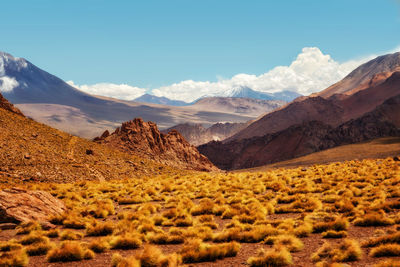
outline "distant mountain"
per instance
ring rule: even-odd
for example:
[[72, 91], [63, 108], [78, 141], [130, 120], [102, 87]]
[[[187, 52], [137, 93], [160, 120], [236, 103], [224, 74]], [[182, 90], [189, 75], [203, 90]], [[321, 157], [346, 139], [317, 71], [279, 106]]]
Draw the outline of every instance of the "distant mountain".
[[211, 111], [202, 107], [179, 107], [147, 103], [141, 103], [91, 95], [83, 92], [71, 86], [55, 76], [42, 70], [23, 58], [16, 58], [9, 54], [0, 52], [0, 92], [27, 116], [46, 124], [72, 134], [87, 138], [92, 138], [99, 135], [107, 129], [113, 129], [119, 126], [121, 122], [129, 120], [134, 117], [140, 117], [147, 121], [154, 121], [161, 128], [168, 128], [180, 123], [190, 122], [203, 124], [209, 126], [218, 122], [245, 122], [262, 114], [252, 114], [229, 112], [214, 109]]
[[171, 130], [175, 130], [182, 134], [183, 137], [191, 144], [197, 146], [214, 140], [216, 141], [225, 139], [239, 131], [248, 125], [250, 121], [246, 123], [217, 123], [207, 128], [200, 124], [190, 124], [192, 123], [179, 124], [177, 125], [162, 131], [163, 133], [167, 133], [171, 131]]
[[315, 120], [335, 127], [351, 119], [354, 119], [373, 109], [384, 102], [385, 100], [398, 94], [400, 90], [400, 72], [394, 72], [391, 76], [381, 83], [377, 85], [358, 91], [351, 95], [341, 95], [341, 98], [336, 95], [329, 98], [324, 98], [320, 96], [308, 97], [300, 101], [295, 101], [280, 109], [266, 115], [255, 121], [247, 127], [231, 137], [227, 141], [238, 139], [250, 138], [254, 136], [262, 136], [266, 134], [277, 132], [283, 130], [292, 125]]
[[148, 94], [145, 94], [133, 100], [134, 101], [144, 103], [149, 103], [165, 105], [174, 106], [183, 106], [190, 105], [190, 103], [178, 100], [172, 100], [168, 98], [164, 97], [160, 97]]
[[282, 101], [289, 102], [302, 95], [292, 91], [285, 91], [273, 93], [268, 93], [256, 91], [248, 87], [237, 87], [227, 92], [224, 96], [229, 97], [236, 97], [249, 98], [265, 100], [278, 100]]
[[233, 97], [206, 97], [198, 100], [192, 105], [190, 107], [209, 111], [213, 111], [226, 112], [238, 114], [245, 114], [257, 117], [261, 115], [272, 111], [286, 104], [286, 102], [278, 100], [264, 100], [251, 98]]
[[372, 111], [356, 119], [350, 120], [336, 127], [334, 127], [319, 121], [309, 121], [299, 124], [293, 125], [281, 131], [263, 136], [240, 140], [235, 140], [225, 143], [214, 141], [198, 147], [199, 151], [210, 159], [219, 168], [228, 170], [248, 168], [261, 166], [302, 156], [315, 152], [342, 145], [358, 143], [364, 141], [382, 137], [395, 136], [400, 136], [400, 94], [387, 100]]
[[93, 139], [99, 143], [106, 144], [110, 146], [132, 154], [138, 156], [147, 158], [158, 161], [163, 164], [175, 167], [203, 171], [214, 171], [218, 170], [206, 157], [200, 154], [196, 148], [188, 143], [178, 131], [173, 130], [166, 134], [159, 131], [157, 125], [152, 122], [145, 122], [139, 118], [135, 119], [124, 123], [111, 134], [107, 131], [100, 137]]
[[343, 79], [337, 83], [318, 93], [313, 94], [319, 96], [326, 98], [330, 97], [336, 94], [341, 94], [350, 95], [355, 93], [358, 91], [368, 88], [372, 86], [377, 86], [383, 82], [395, 72], [400, 70], [400, 52], [396, 52], [398, 53], [389, 54], [378, 57], [360, 66], [354, 70]]

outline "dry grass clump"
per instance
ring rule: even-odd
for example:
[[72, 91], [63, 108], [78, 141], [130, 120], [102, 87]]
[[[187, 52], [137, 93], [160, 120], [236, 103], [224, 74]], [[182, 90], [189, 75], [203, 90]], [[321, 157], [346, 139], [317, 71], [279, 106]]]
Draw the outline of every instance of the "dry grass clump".
[[90, 242], [88, 246], [88, 248], [96, 253], [101, 253], [110, 249], [110, 245], [108, 241], [108, 240], [101, 238], [97, 239], [95, 239]]
[[65, 241], [58, 247], [54, 248], [48, 252], [47, 256], [47, 260], [50, 262], [63, 262], [76, 261], [80, 261], [84, 259], [90, 259], [94, 258], [94, 252], [81, 246], [79, 243], [72, 241]]
[[42, 232], [31, 232], [29, 235], [24, 237], [18, 241], [20, 244], [24, 245], [28, 245], [36, 243], [41, 243], [48, 242], [49, 240], [46, 236], [42, 235]]
[[357, 241], [348, 239], [346, 239], [336, 246], [326, 242], [324, 244], [317, 252], [312, 255], [311, 259], [316, 262], [324, 260], [329, 260], [333, 262], [339, 262], [356, 261], [362, 258], [362, 251]]
[[41, 225], [37, 222], [26, 222], [28, 223], [23, 223], [16, 228], [16, 234], [18, 235], [22, 235], [31, 233], [33, 231], [38, 231], [42, 230], [42, 229]]
[[41, 243], [37, 243], [27, 246], [26, 249], [27, 254], [30, 256], [46, 255], [47, 254], [49, 250], [50, 250], [55, 246], [50, 242], [39, 242]]
[[48, 237], [51, 238], [55, 238], [59, 237], [59, 233], [60, 234], [58, 229], [53, 229], [48, 231], [44, 234]]
[[125, 234], [113, 237], [110, 242], [110, 245], [112, 249], [124, 249], [122, 250], [134, 249], [138, 248], [142, 245], [142, 241], [140, 235], [136, 234], [125, 233]]
[[187, 242], [180, 251], [179, 254], [181, 254], [183, 262], [186, 263], [204, 262], [211, 261], [215, 261], [215, 260], [227, 257], [235, 257], [240, 249], [240, 244], [236, 242], [232, 242], [228, 243], [214, 245], [206, 243], [204, 243], [199, 239], [192, 239]]
[[160, 249], [154, 246], [150, 245], [146, 245], [143, 251], [137, 258], [140, 262], [140, 266], [145, 267], [160, 267], [158, 266], [167, 267], [172, 267], [180, 265], [182, 262], [181, 257], [177, 254], [176, 253], [169, 255], [164, 255]]
[[64, 241], [65, 240], [78, 240], [82, 239], [83, 235], [81, 233], [68, 230], [64, 230], [66, 231], [61, 232], [60, 237], [60, 239]]
[[377, 264], [374, 265], [374, 267], [400, 267], [400, 261], [398, 260], [384, 260], [386, 261], [382, 261]]
[[81, 212], [82, 216], [85, 216], [90, 215], [96, 218], [105, 218], [111, 215], [115, 214], [115, 210], [113, 202], [110, 198], [105, 200], [95, 200], [92, 204], [85, 208], [85, 210]]
[[0, 255], [0, 266], [5, 267], [23, 267], [28, 265], [29, 261], [28, 256], [25, 250], [23, 249], [17, 249], [19, 250], [14, 250], [6, 252], [1, 252]]
[[365, 247], [374, 247], [379, 245], [391, 243], [395, 243], [400, 244], [400, 232], [399, 232], [392, 234], [378, 237], [374, 238], [372, 238], [362, 243], [362, 246]]
[[277, 246], [280, 247], [285, 247], [291, 252], [296, 252], [301, 250], [304, 246], [304, 245], [300, 239], [294, 236], [290, 235], [280, 235], [276, 236], [272, 236], [268, 237], [264, 240], [264, 243]]
[[146, 235], [146, 240], [151, 243], [154, 244], [179, 244], [184, 243], [184, 236], [180, 235], [174, 235], [166, 233], [148, 233], [150, 234]]
[[349, 223], [347, 219], [345, 218], [337, 218], [336, 220], [327, 222], [318, 222], [314, 223], [313, 228], [313, 232], [315, 233], [319, 233], [324, 232], [328, 230], [340, 231], [345, 230], [349, 227]]
[[77, 215], [70, 215], [72, 216], [68, 216], [62, 223], [62, 224], [65, 228], [78, 229], [85, 229], [87, 224], [87, 220], [84, 219], [84, 218], [76, 216]]
[[134, 257], [129, 257], [125, 258], [120, 255], [119, 253], [116, 253], [112, 255], [111, 266], [114, 267], [141, 267], [140, 261], [138, 260]]
[[362, 217], [363, 218], [358, 218], [352, 223], [357, 226], [361, 226], [365, 227], [372, 226], [383, 226], [392, 225], [396, 222], [394, 220], [386, 217], [381, 214], [377, 213], [372, 213], [374, 214], [367, 214]]
[[325, 238], [343, 238], [347, 237], [347, 232], [345, 231], [341, 231], [329, 230], [327, 231], [322, 233], [322, 237]]
[[214, 203], [211, 199], [205, 198], [200, 200], [199, 205], [195, 206], [191, 209], [191, 214], [194, 216], [206, 214], [213, 214]]
[[400, 245], [398, 244], [382, 244], [377, 247], [373, 248], [370, 252], [369, 255], [373, 257], [389, 257], [400, 256]]
[[236, 226], [235, 227], [226, 229], [221, 232], [214, 234], [212, 240], [215, 242], [225, 242], [236, 241], [244, 243], [256, 243], [262, 241], [269, 236], [274, 236], [279, 234], [279, 230], [275, 228], [268, 224], [269, 225], [263, 226], [264, 225], [259, 225], [252, 227], [247, 231], [245, 231], [241, 228]]
[[272, 267], [277, 267], [291, 265], [292, 263], [292, 257], [289, 251], [284, 247], [279, 247], [271, 250], [266, 251], [262, 249], [259, 251], [257, 256], [255, 257], [250, 257], [247, 261], [248, 264], [252, 267], [263, 267], [267, 266]]
[[86, 230], [86, 235], [89, 236], [105, 236], [110, 235], [113, 233], [114, 229], [114, 227], [112, 223], [110, 222], [100, 223], [96, 221], [97, 222], [93, 225], [89, 226], [88, 227]]
[[18, 243], [15, 239], [11, 239], [13, 240], [5, 241], [0, 241], [0, 252], [7, 252], [9, 251], [22, 249], [22, 245]]

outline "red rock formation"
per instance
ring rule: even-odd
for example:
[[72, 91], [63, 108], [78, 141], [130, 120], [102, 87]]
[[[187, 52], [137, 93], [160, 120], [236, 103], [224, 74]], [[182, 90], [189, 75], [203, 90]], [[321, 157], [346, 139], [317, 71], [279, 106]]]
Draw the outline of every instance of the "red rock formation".
[[0, 223], [16, 223], [36, 221], [46, 228], [54, 226], [49, 221], [49, 216], [62, 214], [66, 209], [64, 203], [60, 200], [52, 196], [50, 193], [41, 191], [29, 191], [21, 189], [13, 188], [11, 189], [5, 189], [0, 192]]
[[137, 118], [124, 123], [111, 134], [104, 133], [101, 137], [95, 138], [96, 142], [108, 144], [109, 145], [131, 153], [137, 155], [157, 160], [166, 165], [188, 169], [207, 171], [218, 170], [206, 157], [200, 154], [196, 148], [188, 143], [178, 131], [174, 130], [165, 135], [159, 131], [156, 124], [152, 122], [145, 122], [141, 119]]

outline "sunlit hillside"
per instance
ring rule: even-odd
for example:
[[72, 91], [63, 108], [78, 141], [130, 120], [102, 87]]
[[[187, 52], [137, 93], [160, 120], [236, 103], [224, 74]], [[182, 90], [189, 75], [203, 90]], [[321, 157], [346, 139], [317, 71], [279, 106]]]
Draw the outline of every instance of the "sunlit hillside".
[[[222, 173], [201, 173], [185, 175], [161, 175], [136, 179], [97, 182], [87, 181], [66, 184], [36, 183], [25, 183], [23, 188], [47, 191], [63, 201], [69, 209], [64, 215], [51, 218], [51, 222], [57, 225], [56, 229], [43, 230], [36, 223], [21, 225], [15, 230], [3, 230], [0, 234], [2, 255], [0, 266], [9, 266], [6, 262], [23, 263], [29, 262], [29, 266], [45, 266], [53, 262], [81, 261], [82, 266], [176, 266], [184, 264], [196, 266], [340, 266], [398, 266], [400, 261], [391, 265], [379, 263], [389, 259], [400, 260], [399, 212], [400, 204], [400, 162], [392, 158], [374, 160], [352, 161], [292, 169], [280, 169], [264, 172]], [[67, 266], [69, 262], [51, 266]], [[341, 264], [332, 265], [333, 261]]]

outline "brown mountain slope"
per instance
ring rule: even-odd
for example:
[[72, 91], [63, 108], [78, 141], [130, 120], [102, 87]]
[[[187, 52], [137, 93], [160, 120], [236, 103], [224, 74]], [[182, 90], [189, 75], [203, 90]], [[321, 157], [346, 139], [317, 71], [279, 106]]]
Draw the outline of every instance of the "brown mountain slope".
[[191, 144], [197, 146], [209, 142], [213, 140], [222, 140], [227, 138], [231, 136], [244, 128], [249, 125], [251, 121], [245, 123], [218, 123], [214, 124], [210, 127], [206, 128], [201, 124], [191, 124], [187, 123], [183, 124], [179, 124], [175, 126], [168, 129], [161, 131], [166, 134], [172, 130], [176, 130]]
[[12, 104], [0, 94], [0, 108], [6, 110], [7, 110], [16, 114], [21, 115], [23, 116], [22, 112]]
[[178, 171], [169, 167], [144, 159], [77, 137], [70, 135], [4, 109], [0, 107], [0, 124], [1, 128], [0, 141], [0, 182], [6, 182], [12, 180], [14, 184], [27, 180], [49, 182], [70, 182], [80, 180], [104, 180], [126, 178], [142, 177], [147, 174], [168, 173], [177, 173]]
[[400, 52], [396, 53], [380, 56], [360, 66], [353, 71], [349, 74], [343, 79], [337, 83], [320, 92], [315, 94], [315, 96], [319, 96], [327, 98], [335, 94], [347, 94], [349, 95], [369, 87], [379, 85], [394, 72], [400, 70]]
[[211, 142], [205, 145], [198, 147], [199, 151], [208, 157], [214, 164], [223, 169], [238, 169], [254, 167], [281, 161], [305, 155], [318, 151], [341, 145], [356, 143], [376, 138], [388, 136], [400, 136], [400, 94], [386, 101], [372, 112], [368, 113], [357, 119], [349, 121], [335, 128], [331, 126], [318, 121], [312, 121], [292, 126], [282, 131], [272, 134], [268, 134], [262, 137], [254, 137], [249, 139], [239, 140], [234, 140], [228, 143], [216, 142]]
[[256, 136], [260, 136], [284, 130], [292, 125], [313, 120], [323, 121], [327, 124], [332, 125], [337, 125], [341, 122], [344, 112], [344, 110], [333, 101], [319, 97], [311, 97], [301, 101], [295, 101], [283, 108], [270, 113], [257, 120], [225, 141], [223, 142], [228, 142], [234, 140], [238, 140], [250, 138]]
[[310, 166], [316, 164], [325, 164], [335, 162], [341, 162], [351, 160], [373, 159], [380, 158], [395, 157], [400, 155], [400, 137], [387, 137], [383, 138], [380, 138], [355, 144], [345, 145], [340, 146], [317, 152], [304, 156], [292, 159], [249, 169], [243, 171], [265, 171], [277, 168], [291, 168], [303, 166]]
[[95, 138], [96, 142], [105, 144], [136, 155], [156, 160], [166, 165], [188, 169], [208, 171], [218, 170], [206, 157], [200, 154], [196, 148], [188, 143], [178, 131], [174, 130], [165, 135], [159, 131], [156, 124], [152, 122], [145, 122], [141, 119], [136, 119], [124, 123], [111, 134], [106, 131], [101, 137]]
[[335, 95], [327, 99], [323, 98], [319, 96], [307, 98], [303, 100], [293, 102], [283, 108], [268, 114], [256, 121], [226, 140], [226, 142], [274, 133], [285, 129], [293, 125], [315, 120], [320, 121], [328, 125], [335, 127], [342, 123], [360, 116], [371, 111], [376, 107], [381, 104], [387, 99], [400, 93], [400, 72], [394, 72], [390, 77], [380, 84], [358, 92], [350, 96], [340, 95]]

